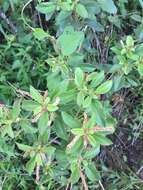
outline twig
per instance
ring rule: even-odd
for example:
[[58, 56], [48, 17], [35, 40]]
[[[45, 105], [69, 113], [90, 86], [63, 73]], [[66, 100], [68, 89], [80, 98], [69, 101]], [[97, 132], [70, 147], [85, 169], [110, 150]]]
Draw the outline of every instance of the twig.
[[70, 186], [70, 190], [72, 190], [72, 183]]
[[134, 134], [137, 134], [138, 131], [138, 135], [135, 135], [133, 138], [131, 145], [133, 146], [136, 141], [138, 138], [141, 130], [143, 126], [142, 121], [140, 121], [140, 122], [136, 128], [137, 129], [133, 130]]
[[26, 96], [30, 97], [31, 99], [31, 95], [27, 92], [19, 89], [16, 89], [16, 93], [17, 92], [23, 96], [23, 97]]
[[40, 14], [39, 11], [37, 12], [38, 16], [39, 24], [42, 29], [43, 29], [43, 27]]
[[95, 30], [92, 31], [95, 33], [95, 37], [97, 49], [98, 61], [100, 63], [101, 63], [100, 56], [102, 53], [100, 41], [97, 35]]
[[80, 175], [84, 189], [85, 190], [89, 190], [88, 187], [87, 183], [86, 182], [85, 177], [82, 171], [81, 170], [80, 168]]
[[13, 23], [11, 22], [4, 12], [0, 9], [0, 17], [5, 21], [7, 25], [9, 25], [13, 32], [16, 33], [17, 33], [17, 30]]
[[6, 175], [3, 180], [0, 184], [0, 190], [2, 190], [7, 177]]
[[29, 0], [23, 7], [21, 12], [21, 16], [25, 25], [27, 25], [33, 32], [34, 28], [30, 26], [27, 22], [24, 17], [24, 12], [25, 8], [34, 0]]
[[106, 190], [105, 189], [101, 181], [99, 179], [99, 184], [102, 189], [102, 190]]
[[8, 85], [10, 85], [14, 90], [16, 92], [20, 94], [24, 97], [30, 97], [31, 99], [31, 97], [30, 93], [27, 92], [23, 90], [19, 89], [18, 89], [12, 84], [8, 81], [7, 80]]
[[56, 137], [50, 141], [49, 144], [55, 143], [56, 144], [61, 145], [61, 144], [58, 140], [57, 141], [58, 137]]
[[[82, 44], [84, 43], [81, 42], [77, 51], [80, 52], [80, 51], [82, 47]], [[85, 33], [88, 27], [87, 25], [81, 30]]]
[[36, 181], [37, 183], [40, 179], [39, 170], [40, 172], [40, 166], [38, 164], [36, 167]]
[[[110, 43], [108, 43], [107, 48], [105, 54], [106, 63], [107, 63], [109, 51], [110, 47]], [[112, 37], [113, 29], [113, 25], [111, 25], [111, 28], [109, 36], [109, 41]]]
[[69, 183], [68, 183], [65, 190], [68, 190], [70, 185]]
[[138, 176], [143, 169], [143, 166], [142, 165], [136, 173]]
[[36, 123], [41, 116], [41, 115], [47, 111], [46, 109], [43, 109], [35, 115], [34, 114], [34, 118], [32, 118], [31, 122], [34, 123]]

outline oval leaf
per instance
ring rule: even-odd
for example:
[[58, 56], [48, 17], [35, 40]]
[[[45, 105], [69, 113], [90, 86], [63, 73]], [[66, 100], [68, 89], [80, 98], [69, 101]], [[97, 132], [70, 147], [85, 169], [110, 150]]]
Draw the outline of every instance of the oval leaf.
[[88, 13], [84, 5], [80, 3], [79, 2], [76, 6], [76, 13], [83, 18], [88, 18]]
[[82, 87], [83, 82], [84, 78], [84, 74], [82, 70], [80, 68], [76, 68], [75, 73], [75, 83], [78, 87]]
[[108, 92], [112, 87], [112, 81], [110, 80], [108, 81], [107, 81], [102, 84], [96, 89], [95, 93], [98, 94], [104, 94]]
[[115, 5], [113, 0], [98, 0], [100, 6], [102, 10], [111, 14], [116, 14], [117, 13], [117, 9]]

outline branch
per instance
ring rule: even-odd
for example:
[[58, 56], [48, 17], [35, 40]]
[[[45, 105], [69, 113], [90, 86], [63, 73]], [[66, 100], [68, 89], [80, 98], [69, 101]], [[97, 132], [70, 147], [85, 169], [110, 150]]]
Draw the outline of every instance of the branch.
[[0, 9], [0, 17], [5, 21], [7, 25], [9, 25], [11, 29], [12, 29], [14, 33], [17, 33], [17, 30], [13, 23], [11, 22], [4, 12]]
[[40, 172], [40, 166], [38, 164], [36, 167], [36, 181], [37, 183], [40, 179], [39, 170]]
[[85, 190], [89, 190], [88, 187], [87, 183], [86, 182], [85, 177], [82, 171], [80, 169], [80, 175], [84, 189]]

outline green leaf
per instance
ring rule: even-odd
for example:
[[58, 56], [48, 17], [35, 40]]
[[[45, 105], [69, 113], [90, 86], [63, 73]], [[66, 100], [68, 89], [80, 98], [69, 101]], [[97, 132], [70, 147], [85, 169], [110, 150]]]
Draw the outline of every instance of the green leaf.
[[23, 130], [25, 134], [33, 134], [37, 132], [39, 130], [35, 127], [32, 127], [31, 123], [29, 122], [31, 121], [26, 120], [22, 120], [20, 123], [21, 127]]
[[131, 16], [132, 19], [140, 23], [142, 22], [142, 17], [140, 15], [134, 14]]
[[42, 40], [47, 37], [49, 36], [47, 32], [46, 33], [43, 29], [39, 28], [35, 28], [34, 31], [33, 35], [35, 35], [33, 36], [39, 40]]
[[106, 137], [102, 135], [100, 135], [94, 134], [93, 136], [97, 143], [102, 145], [107, 146], [113, 144], [111, 140]]
[[72, 26], [68, 26], [70, 27], [66, 27], [63, 33], [58, 39], [58, 41], [57, 41], [60, 46], [62, 54], [65, 56], [68, 56], [75, 52], [78, 47], [80, 46], [84, 39], [84, 33], [80, 31], [81, 32], [75, 31], [74, 30]]
[[96, 157], [100, 152], [100, 146], [95, 147], [97, 148], [94, 147], [89, 149], [86, 149], [86, 151], [84, 155], [84, 158], [91, 159]]
[[29, 151], [33, 148], [32, 147], [24, 144], [16, 143], [16, 144], [20, 150], [24, 151], [25, 152]]
[[88, 139], [90, 144], [94, 147], [100, 146], [99, 145], [96, 140], [92, 135], [88, 135]]
[[41, 13], [46, 14], [50, 14], [54, 13], [55, 9], [56, 9], [56, 5], [52, 2], [43, 2], [41, 3], [36, 6], [36, 9]]
[[22, 101], [19, 100], [15, 101], [15, 102], [13, 106], [13, 109], [11, 110], [10, 115], [12, 119], [12, 120], [16, 120], [17, 119], [19, 115], [21, 110], [20, 107], [21, 102]]
[[84, 134], [84, 129], [80, 128], [74, 128], [76, 129], [72, 129], [71, 132], [75, 135], [83, 136]]
[[117, 13], [117, 9], [115, 5], [113, 0], [98, 0], [98, 2], [102, 10], [111, 14], [116, 14]]
[[14, 138], [14, 133], [11, 125], [10, 124], [6, 126], [5, 125], [4, 131], [6, 135], [7, 133], [9, 137]]
[[83, 107], [86, 108], [87, 108], [91, 105], [92, 99], [90, 96], [88, 96], [84, 99], [83, 103]]
[[32, 98], [36, 101], [41, 104], [42, 102], [43, 104], [43, 98], [39, 92], [38, 93], [38, 89], [37, 91], [34, 87], [30, 86], [30, 94]]
[[114, 84], [113, 82], [113, 91], [116, 92], [120, 90], [122, 88], [123, 88], [124, 79], [123, 75], [116, 75], [113, 80]]
[[139, 2], [142, 8], [143, 8], [143, 0], [139, 0]]
[[95, 117], [96, 119], [95, 114], [94, 112], [93, 112], [90, 118], [90, 120], [89, 118], [87, 122], [85, 122], [84, 127], [85, 128], [93, 128], [95, 126], [96, 122]]
[[59, 86], [59, 87], [58, 91], [59, 89], [58, 95], [61, 95], [62, 97], [62, 94], [67, 92], [68, 91], [69, 81], [67, 80], [65, 80], [61, 82]]
[[56, 148], [52, 146], [46, 146], [44, 149], [45, 153], [49, 156], [52, 157], [50, 156], [54, 155]]
[[49, 112], [54, 112], [58, 110], [58, 106], [57, 106], [53, 104], [48, 104], [47, 108]]
[[35, 160], [36, 158], [36, 165], [41, 166], [42, 164], [42, 158], [40, 153], [37, 154]]
[[69, 139], [68, 138], [68, 136], [65, 126], [65, 124], [58, 118], [57, 117], [54, 123], [54, 126], [57, 136], [65, 140]]
[[134, 45], [134, 41], [132, 36], [127, 36], [126, 43], [128, 47], [132, 48]]
[[92, 162], [91, 164], [90, 164], [86, 166], [85, 167], [85, 171], [86, 175], [90, 181], [95, 182], [93, 181], [98, 181], [100, 179], [100, 175], [95, 166]]
[[92, 112], [95, 113], [95, 119], [96, 123], [100, 126], [105, 127], [105, 115], [103, 107], [100, 101], [96, 100], [94, 100], [91, 105], [92, 105], [91, 108]]
[[107, 81], [100, 85], [95, 91], [96, 94], [104, 94], [108, 92], [108, 90], [109, 92], [112, 87], [112, 80], [108, 80], [110, 81]]
[[62, 102], [60, 103], [65, 105], [71, 102], [76, 99], [77, 92], [76, 91], [73, 87], [73, 90], [72, 88], [67, 91], [68, 92], [63, 93], [61, 97], [60, 96], [61, 101]]
[[[56, 150], [55, 155], [57, 161], [59, 162], [63, 162], [67, 163], [68, 159], [68, 155], [66, 154], [65, 150], [62, 149], [62, 151], [60, 148]], [[62, 164], [62, 166], [63, 166], [63, 165]]]
[[84, 101], [84, 94], [81, 90], [77, 95], [77, 103], [80, 107], [83, 103]]
[[84, 79], [84, 74], [82, 70], [80, 68], [76, 68], [75, 73], [75, 83], [78, 87], [82, 88], [83, 83]]
[[38, 128], [40, 135], [43, 135], [44, 134], [47, 129], [48, 131], [47, 126], [48, 128], [49, 115], [46, 111], [45, 114], [44, 112], [38, 121]]
[[91, 74], [87, 77], [87, 81], [91, 81], [90, 87], [94, 88], [98, 86], [100, 84], [102, 84], [100, 83], [104, 80], [105, 76], [104, 71], [100, 71], [102, 72], [96, 73], [95, 72]]
[[143, 76], [143, 64], [139, 64], [138, 67], [138, 71], [141, 76]]
[[8, 155], [8, 158], [13, 157], [14, 159], [15, 155], [15, 151], [14, 144], [12, 145], [8, 145], [10, 144], [6, 143], [5, 139], [6, 140], [5, 138], [1, 138], [0, 141], [0, 151], [1, 155], [6, 155], [6, 158]]
[[79, 136], [75, 136], [73, 140], [68, 144], [67, 149], [67, 153], [71, 154], [75, 154], [77, 156], [81, 153], [83, 146], [83, 139]]
[[104, 26], [99, 22], [98, 22], [94, 19], [90, 19], [87, 23], [89, 27], [94, 29], [95, 31], [100, 32], [104, 32]]
[[34, 101], [30, 100], [23, 100], [22, 105], [22, 107], [24, 110], [34, 112], [35, 109], [40, 106], [40, 104]]
[[58, 89], [60, 85], [61, 81], [61, 76], [54, 72], [55, 73], [50, 73], [49, 71], [47, 78], [47, 87], [49, 91], [55, 91], [55, 89]]
[[63, 11], [71, 11], [72, 9], [71, 2], [67, 2], [69, 1], [65, 2], [61, 2], [60, 5]]
[[123, 70], [125, 75], [127, 75], [131, 72], [132, 68], [129, 64], [125, 64], [123, 68], [121, 69]]
[[88, 13], [84, 5], [80, 3], [79, 2], [76, 6], [76, 13], [83, 18], [88, 18]]
[[62, 112], [62, 117], [65, 124], [71, 128], [80, 128], [80, 122], [76, 119], [74, 118], [69, 114], [65, 112]]
[[67, 19], [70, 18], [70, 17], [72, 13], [71, 11], [60, 11], [58, 15], [56, 17], [56, 25], [59, 25]]
[[114, 16], [110, 15], [111, 16], [108, 16], [109, 23], [110, 22], [120, 29], [121, 29], [121, 20], [118, 15], [112, 15]]
[[43, 109], [42, 106], [40, 106], [36, 107], [33, 111], [34, 115], [36, 116], [38, 114], [43, 112], [42, 109]]
[[72, 184], [74, 184], [78, 182], [80, 177], [80, 171], [78, 166], [77, 163], [72, 163], [71, 166], [71, 174], [70, 179]]
[[36, 156], [32, 157], [28, 162], [27, 161], [26, 168], [30, 175], [31, 175], [34, 170], [34, 169], [36, 165]]

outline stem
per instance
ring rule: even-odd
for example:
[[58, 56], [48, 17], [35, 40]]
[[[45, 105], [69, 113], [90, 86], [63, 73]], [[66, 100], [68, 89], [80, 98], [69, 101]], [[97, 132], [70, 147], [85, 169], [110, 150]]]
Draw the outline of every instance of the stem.
[[22, 20], [23, 20], [25, 25], [27, 25], [33, 32], [34, 28], [30, 26], [27, 22], [24, 17], [24, 12], [25, 8], [34, 0], [29, 0], [23, 7], [21, 13]]
[[87, 182], [86, 184], [85, 176], [81, 170], [80, 168], [80, 175], [84, 189], [85, 190], [89, 190], [88, 187]]
[[5, 21], [7, 25], [9, 25], [13, 32], [16, 33], [17, 33], [17, 30], [13, 23], [12, 23], [6, 15], [1, 9], [0, 12], [0, 17]]
[[102, 189], [102, 190], [106, 190], [105, 189], [101, 181], [99, 179], [99, 184]]
[[37, 165], [36, 170], [36, 181], [38, 182], [40, 179], [39, 170], [40, 172], [40, 167], [41, 166]]

